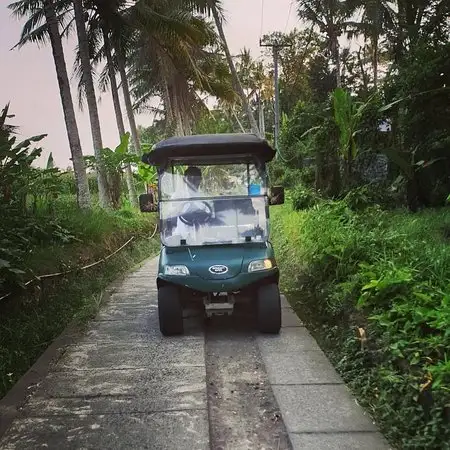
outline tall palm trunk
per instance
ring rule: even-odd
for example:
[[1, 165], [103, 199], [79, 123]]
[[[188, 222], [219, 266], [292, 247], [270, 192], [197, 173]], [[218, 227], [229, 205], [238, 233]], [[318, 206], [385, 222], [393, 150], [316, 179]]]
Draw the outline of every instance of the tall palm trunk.
[[168, 84], [166, 80], [164, 80], [164, 85], [163, 98], [164, 108], [166, 120], [166, 132], [170, 130], [170, 132], [172, 131], [174, 123], [175, 123], [174, 114], [171, 102], [171, 98]]
[[342, 81], [341, 66], [340, 52], [339, 43], [337, 36], [333, 35], [330, 37], [331, 43], [331, 49], [336, 71], [336, 85], [339, 89], [342, 85]]
[[259, 128], [261, 135], [261, 137], [265, 137], [265, 122], [264, 105], [264, 101], [260, 92], [258, 95], [257, 93], [258, 102], [259, 124]]
[[378, 88], [378, 40], [379, 42], [378, 36], [378, 32], [377, 32], [373, 35], [372, 40], [372, 58], [374, 77], [374, 87], [376, 91]]
[[[117, 125], [120, 139], [125, 133], [125, 129], [121, 107], [120, 103], [119, 94], [113, 62], [109, 37], [107, 31], [103, 28], [104, 47], [106, 55], [112, 96]], [[138, 207], [135, 187], [133, 179], [133, 176], [130, 164], [127, 164], [125, 174], [129, 198], [131, 204], [135, 207]]]
[[109, 37], [107, 32], [104, 28], [103, 31], [104, 48], [105, 52], [108, 66], [108, 73], [110, 81], [111, 91], [118, 130], [121, 138], [125, 133], [125, 128], [120, 102], [118, 90], [111, 49], [111, 45]]
[[185, 132], [183, 122], [180, 105], [180, 100], [178, 97], [176, 92], [173, 87], [169, 86], [170, 102], [171, 102], [175, 125], [175, 132], [176, 136], [185, 136]]
[[236, 70], [233, 59], [230, 52], [220, 18], [214, 0], [208, 0], [208, 3], [213, 15], [215, 22], [223, 47], [230, 70], [234, 86], [240, 98], [247, 115], [253, 133], [260, 136], [260, 132], [249, 103], [244, 91]]
[[82, 73], [89, 113], [92, 137], [97, 166], [97, 176], [99, 192], [99, 199], [101, 207], [109, 207], [111, 202], [109, 196], [106, 171], [101, 156], [101, 149], [103, 148], [100, 124], [93, 80], [92, 78], [90, 57], [89, 44], [85, 26], [83, 6], [83, 0], [73, 0], [75, 18], [82, 69]]
[[365, 94], [366, 96], [369, 90], [369, 77], [364, 67], [364, 63], [362, 58], [361, 55], [363, 48], [360, 48], [357, 53], [357, 57], [358, 63], [362, 78], [364, 96]]
[[116, 52], [121, 82], [124, 98], [128, 119], [130, 126], [132, 139], [136, 155], [140, 155], [141, 151], [140, 143], [136, 124], [132, 105], [131, 98], [127, 76], [125, 66], [125, 59], [122, 52], [116, 48]]
[[66, 127], [72, 159], [77, 191], [77, 200], [79, 207], [86, 209], [91, 207], [89, 187], [86, 171], [79, 135], [67, 71], [57, 18], [52, 0], [46, 0], [44, 4], [44, 9], [55, 66]]

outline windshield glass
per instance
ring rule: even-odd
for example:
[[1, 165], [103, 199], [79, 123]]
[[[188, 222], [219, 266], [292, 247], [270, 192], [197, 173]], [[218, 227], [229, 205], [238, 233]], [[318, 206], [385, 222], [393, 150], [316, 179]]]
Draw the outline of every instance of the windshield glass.
[[160, 202], [161, 236], [164, 246], [223, 244], [234, 244], [247, 242], [264, 241], [268, 239], [268, 212], [265, 177], [264, 172], [259, 172], [254, 164], [229, 164], [221, 165], [169, 166], [160, 178]]
[[267, 199], [261, 195], [256, 197], [222, 198], [203, 200], [176, 200], [164, 201], [160, 203], [161, 224], [161, 235], [163, 244], [169, 246], [192, 245], [225, 244], [234, 244], [248, 242], [260, 242], [268, 239]]
[[209, 198], [213, 197], [234, 196], [265, 195], [266, 191], [264, 174], [257, 171], [255, 164], [245, 164], [212, 165], [180, 166], [169, 166], [160, 178], [160, 194], [162, 200], [191, 198], [196, 197]]

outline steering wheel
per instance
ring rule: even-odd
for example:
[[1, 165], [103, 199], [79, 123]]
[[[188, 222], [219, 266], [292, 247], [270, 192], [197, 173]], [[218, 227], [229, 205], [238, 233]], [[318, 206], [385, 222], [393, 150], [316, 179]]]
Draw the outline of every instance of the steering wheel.
[[192, 226], [196, 227], [199, 226], [204, 225], [209, 222], [213, 215], [213, 211], [211, 206], [207, 202], [203, 201], [196, 201], [194, 202], [188, 202], [183, 205], [182, 212], [179, 217], [181, 222], [188, 226]]

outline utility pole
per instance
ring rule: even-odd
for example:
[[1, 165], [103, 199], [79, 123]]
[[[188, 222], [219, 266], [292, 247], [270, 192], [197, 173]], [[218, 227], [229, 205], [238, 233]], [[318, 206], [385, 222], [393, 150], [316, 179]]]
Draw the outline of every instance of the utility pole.
[[282, 43], [281, 40], [282, 35], [280, 33], [277, 40], [276, 38], [271, 42], [263, 43], [262, 38], [260, 41], [260, 47], [268, 47], [272, 48], [273, 59], [274, 65], [274, 80], [275, 102], [274, 144], [276, 152], [276, 157], [278, 157], [278, 144], [279, 140], [280, 120], [279, 93], [279, 53], [280, 49], [291, 46], [290, 44]]
[[279, 74], [278, 70], [279, 54], [279, 46], [273, 46], [274, 73], [274, 83], [275, 105], [275, 112], [274, 141], [276, 152], [278, 158], [278, 149], [279, 151], [278, 144], [279, 139], [280, 119], [279, 96]]

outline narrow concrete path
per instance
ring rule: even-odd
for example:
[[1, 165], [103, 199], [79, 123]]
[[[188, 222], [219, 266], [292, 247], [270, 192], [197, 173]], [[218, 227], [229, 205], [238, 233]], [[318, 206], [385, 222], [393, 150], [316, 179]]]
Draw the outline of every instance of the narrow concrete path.
[[[233, 318], [214, 318], [206, 327], [199, 315], [188, 311], [185, 321], [186, 333], [180, 337], [163, 337], [159, 334], [156, 300], [156, 260], [150, 260], [129, 277], [117, 288], [86, 332], [67, 347], [62, 355], [39, 382], [24, 406], [14, 405], [15, 418], [0, 440], [0, 449], [158, 449], [183, 450], [324, 449], [359, 449], [380, 450], [389, 448], [369, 418], [357, 404], [314, 340], [300, 322], [285, 300], [283, 300], [283, 327], [280, 336], [266, 336], [256, 333], [251, 313], [242, 310]], [[0, 403], [0, 413], [11, 416], [11, 401], [16, 393]], [[20, 389], [28, 389], [25, 382]]]

